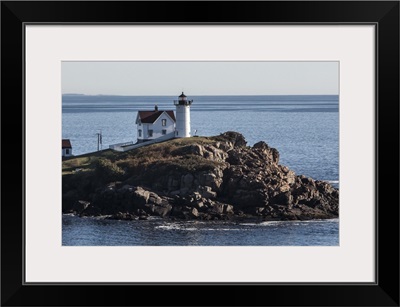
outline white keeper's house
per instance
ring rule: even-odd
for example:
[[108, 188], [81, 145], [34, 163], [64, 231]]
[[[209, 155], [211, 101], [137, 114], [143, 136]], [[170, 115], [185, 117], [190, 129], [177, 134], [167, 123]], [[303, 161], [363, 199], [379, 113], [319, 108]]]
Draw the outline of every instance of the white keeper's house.
[[175, 129], [175, 125], [176, 121], [174, 113], [172, 110], [163, 111], [159, 110], [156, 105], [153, 111], [138, 111], [136, 122], [137, 126], [137, 133], [138, 143], [151, 140], [174, 133]]
[[173, 110], [159, 110], [157, 104], [154, 109], [150, 111], [138, 111], [136, 120], [137, 130], [137, 135], [138, 143], [140, 143], [156, 139], [162, 137], [166, 139], [173, 138], [191, 137], [190, 128], [190, 107], [192, 103], [192, 100], [187, 100], [187, 96], [182, 93], [174, 103], [176, 110], [176, 118]]

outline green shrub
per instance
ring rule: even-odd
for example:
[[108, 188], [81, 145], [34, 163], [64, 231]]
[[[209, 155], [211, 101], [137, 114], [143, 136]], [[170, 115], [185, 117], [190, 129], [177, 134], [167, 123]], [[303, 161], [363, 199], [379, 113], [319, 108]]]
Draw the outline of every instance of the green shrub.
[[101, 158], [96, 161], [95, 170], [95, 175], [102, 181], [106, 182], [110, 182], [120, 180], [124, 177], [125, 173], [126, 172], [122, 169], [115, 163], [107, 159], [106, 159]]

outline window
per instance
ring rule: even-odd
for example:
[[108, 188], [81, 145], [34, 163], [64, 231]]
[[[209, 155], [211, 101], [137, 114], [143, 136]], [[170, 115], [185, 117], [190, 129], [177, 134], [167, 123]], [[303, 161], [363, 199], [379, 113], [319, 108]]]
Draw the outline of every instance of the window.
[[70, 152], [69, 149], [66, 149], [66, 153], [67, 155], [71, 153]]
[[163, 136], [164, 135], [166, 135], [166, 131], [168, 130], [164, 129], [162, 131]]
[[162, 119], [162, 126], [166, 126], [166, 124], [167, 120], [166, 119]]
[[138, 132], [139, 137], [142, 137], [142, 130], [139, 129]]
[[153, 130], [148, 130], [148, 136], [151, 137], [153, 136]]

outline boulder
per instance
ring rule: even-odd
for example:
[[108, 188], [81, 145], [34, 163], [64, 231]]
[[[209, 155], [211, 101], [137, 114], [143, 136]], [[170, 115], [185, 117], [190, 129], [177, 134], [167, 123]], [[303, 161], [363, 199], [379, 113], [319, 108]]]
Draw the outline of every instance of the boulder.
[[199, 213], [197, 209], [196, 208], [192, 208], [190, 212], [192, 216], [197, 218], [198, 216], [199, 218]]
[[87, 209], [90, 205], [90, 202], [80, 200], [75, 202], [73, 207], [73, 211], [79, 214], [83, 211]]
[[204, 186], [204, 187], [200, 192], [200, 193], [203, 198], [207, 198], [212, 199], [217, 197], [217, 193], [213, 191], [212, 192], [212, 188], [208, 186]]
[[150, 196], [150, 192], [146, 190], [141, 187], [137, 187], [133, 190], [132, 197], [134, 203], [140, 206], [144, 206], [148, 201]]
[[154, 215], [160, 216], [161, 217], [165, 217], [169, 215], [172, 209], [172, 205], [168, 204], [163, 204], [159, 205], [149, 205], [150, 210], [148, 211]]
[[234, 206], [227, 204], [228, 205], [224, 205], [224, 208], [223, 213], [228, 214], [234, 214]]
[[234, 147], [245, 147], [247, 143], [243, 135], [237, 132], [232, 131], [228, 131], [228, 132], [223, 133], [218, 137], [222, 137], [221, 138], [232, 143]]

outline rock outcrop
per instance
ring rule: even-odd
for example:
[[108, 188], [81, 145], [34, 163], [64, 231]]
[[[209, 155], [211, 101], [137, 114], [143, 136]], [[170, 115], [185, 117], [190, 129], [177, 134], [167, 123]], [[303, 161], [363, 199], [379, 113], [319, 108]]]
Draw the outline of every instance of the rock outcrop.
[[[149, 216], [157, 216], [174, 219], [231, 219], [237, 217], [258, 217], [265, 220], [293, 220], [322, 219], [338, 217], [338, 190], [327, 183], [296, 174], [287, 167], [279, 164], [279, 152], [264, 142], [258, 142], [252, 147], [247, 147], [243, 136], [235, 132], [227, 132], [219, 136], [206, 138], [191, 138], [182, 143], [176, 140], [157, 145], [153, 149], [149, 146], [144, 148], [142, 153], [108, 162], [122, 176], [119, 181], [103, 179], [96, 170], [63, 178], [63, 212], [72, 212], [83, 216], [106, 215], [113, 219], [145, 219]], [[163, 158], [152, 161], [150, 158], [155, 150], [163, 152]]]

